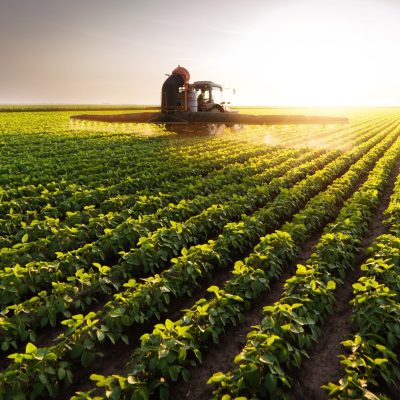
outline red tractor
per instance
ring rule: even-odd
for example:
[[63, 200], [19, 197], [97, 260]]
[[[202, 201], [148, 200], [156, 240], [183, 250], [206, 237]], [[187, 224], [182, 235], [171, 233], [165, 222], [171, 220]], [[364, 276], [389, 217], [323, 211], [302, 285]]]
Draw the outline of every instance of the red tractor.
[[[185, 68], [178, 66], [167, 79], [162, 86], [161, 97], [161, 112], [170, 115], [178, 115], [182, 113], [230, 113], [231, 111], [228, 105], [223, 98], [223, 87], [211, 81], [198, 81], [189, 84], [190, 74]], [[222, 131], [226, 125], [231, 127], [239, 124], [230, 124], [208, 123], [210, 115], [203, 115], [205, 124], [190, 124], [184, 123], [166, 124], [166, 128], [179, 134], [190, 133], [214, 135]]]
[[256, 115], [242, 114], [230, 110], [229, 105], [223, 99], [223, 90], [222, 86], [211, 81], [197, 81], [189, 84], [190, 75], [187, 69], [177, 66], [164, 82], [161, 92], [161, 113], [148, 112], [116, 115], [79, 115], [70, 117], [74, 121], [90, 121], [122, 123], [141, 123], [164, 124], [168, 130], [181, 134], [195, 134], [212, 136], [222, 131], [226, 127], [240, 129], [243, 124], [259, 125], [294, 124], [313, 124], [348, 123], [348, 118], [293, 115]]

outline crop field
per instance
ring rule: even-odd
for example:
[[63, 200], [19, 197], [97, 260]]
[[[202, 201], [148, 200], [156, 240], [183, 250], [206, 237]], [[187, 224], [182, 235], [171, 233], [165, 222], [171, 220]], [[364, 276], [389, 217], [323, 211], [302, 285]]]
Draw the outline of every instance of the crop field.
[[223, 399], [370, 399], [400, 399], [400, 109], [282, 110], [245, 110], [251, 113], [295, 113], [349, 116], [349, 125], [250, 126], [215, 137], [177, 136], [161, 128], [142, 125], [69, 124], [69, 117], [80, 112], [45, 110], [0, 111], [0, 243], [0, 400], [64, 399]]

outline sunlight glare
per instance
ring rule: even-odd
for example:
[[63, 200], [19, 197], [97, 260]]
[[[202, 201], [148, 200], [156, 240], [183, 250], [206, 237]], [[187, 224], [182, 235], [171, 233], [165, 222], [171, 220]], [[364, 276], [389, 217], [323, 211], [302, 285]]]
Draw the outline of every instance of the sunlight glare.
[[[356, 1], [350, 5], [339, 1], [340, 7], [332, 7], [311, 1], [305, 3], [297, 4], [289, 2], [288, 6], [282, 6], [269, 13], [262, 26], [244, 35], [235, 47], [245, 49], [236, 60], [239, 68], [249, 71], [249, 64], [260, 81], [258, 86], [259, 92], [254, 96], [255, 88], [249, 88], [238, 95], [238, 104], [262, 104], [269, 103], [283, 105], [314, 105], [325, 106], [367, 104], [376, 104], [380, 100], [374, 96], [374, 90], [378, 86], [387, 88], [388, 98], [395, 93], [390, 84], [397, 73], [397, 67], [400, 63], [400, 53], [389, 47], [393, 40], [393, 20], [385, 15], [380, 15], [378, 10], [370, 5], [377, 5], [376, 1], [367, 1], [362, 4]], [[391, 54], [391, 63], [383, 63], [385, 54]]]

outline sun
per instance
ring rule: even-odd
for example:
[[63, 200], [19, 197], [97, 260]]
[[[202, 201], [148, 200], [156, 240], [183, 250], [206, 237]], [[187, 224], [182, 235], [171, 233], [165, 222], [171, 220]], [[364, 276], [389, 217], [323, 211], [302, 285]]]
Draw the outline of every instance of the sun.
[[[393, 33], [385, 24], [391, 25], [392, 21], [374, 14], [376, 10], [348, 5], [331, 9], [324, 3], [323, 7], [314, 2], [309, 2], [308, 6], [291, 3], [266, 14], [264, 24], [257, 21], [256, 28], [247, 30], [229, 51], [232, 63], [238, 71], [246, 71], [247, 77], [242, 75], [242, 80], [246, 79], [253, 88], [244, 86], [239, 92], [238, 101], [243, 104], [258, 104], [327, 106], [382, 105], [382, 99], [396, 98], [393, 82], [398, 82], [396, 69], [400, 62], [400, 55], [391, 48]], [[391, 60], [387, 64], [384, 60]], [[251, 75], [247, 72], [251, 69]]]

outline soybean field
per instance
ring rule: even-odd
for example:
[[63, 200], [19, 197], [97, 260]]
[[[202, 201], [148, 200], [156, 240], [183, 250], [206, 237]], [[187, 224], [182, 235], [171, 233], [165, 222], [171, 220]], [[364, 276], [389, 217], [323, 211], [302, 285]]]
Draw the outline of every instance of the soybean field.
[[[219, 399], [223, 400], [268, 399], [399, 399], [400, 383], [400, 109], [368, 109], [308, 110], [303, 113], [348, 116], [351, 123], [343, 125], [254, 126], [212, 137], [178, 136], [162, 128], [143, 125], [69, 124], [73, 110], [11, 109], [0, 111], [0, 400], [60, 399], [132, 399]], [[259, 109], [252, 112], [297, 114], [298, 110]]]

